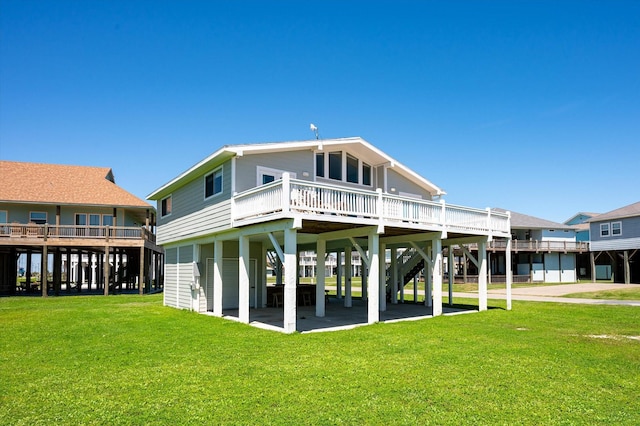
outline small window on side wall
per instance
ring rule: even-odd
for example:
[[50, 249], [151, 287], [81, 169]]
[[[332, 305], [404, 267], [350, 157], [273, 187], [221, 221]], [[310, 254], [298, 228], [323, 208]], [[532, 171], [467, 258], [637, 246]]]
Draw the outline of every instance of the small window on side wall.
[[161, 215], [162, 217], [170, 215], [172, 210], [172, 198], [173, 197], [169, 196], [161, 200]]
[[47, 213], [45, 212], [35, 212], [31, 211], [30, 214], [29, 220], [31, 223], [40, 224], [45, 224], [47, 221]]
[[223, 181], [222, 168], [220, 168], [205, 176], [205, 199], [216, 195], [222, 193], [222, 183]]
[[604, 223], [600, 224], [600, 235], [603, 237], [607, 237], [610, 235], [609, 224], [610, 223]]

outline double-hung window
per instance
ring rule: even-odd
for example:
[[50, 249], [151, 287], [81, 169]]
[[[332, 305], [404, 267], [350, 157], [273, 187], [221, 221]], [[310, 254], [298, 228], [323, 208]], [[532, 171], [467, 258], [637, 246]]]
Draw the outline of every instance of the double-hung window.
[[209, 174], [205, 176], [205, 199], [216, 195], [222, 193], [223, 185], [223, 177], [222, 168], [220, 167]]
[[618, 236], [622, 234], [622, 229], [621, 222], [612, 222], [611, 225], [611, 235], [614, 236]]
[[600, 233], [601, 237], [606, 237], [610, 236], [610, 230], [609, 223], [604, 223], [600, 224]]

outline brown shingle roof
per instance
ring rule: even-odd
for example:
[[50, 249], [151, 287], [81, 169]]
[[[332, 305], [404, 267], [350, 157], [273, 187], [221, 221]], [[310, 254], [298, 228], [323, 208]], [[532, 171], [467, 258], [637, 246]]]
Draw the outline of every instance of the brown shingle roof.
[[75, 166], [6, 161], [0, 161], [0, 201], [6, 202], [85, 205], [123, 207], [151, 207], [148, 203], [121, 188], [114, 183], [111, 169], [103, 167]]
[[640, 216], [640, 202], [637, 202], [606, 213], [604, 213], [589, 220], [589, 222], [596, 222], [606, 220], [623, 218], [627, 217]]

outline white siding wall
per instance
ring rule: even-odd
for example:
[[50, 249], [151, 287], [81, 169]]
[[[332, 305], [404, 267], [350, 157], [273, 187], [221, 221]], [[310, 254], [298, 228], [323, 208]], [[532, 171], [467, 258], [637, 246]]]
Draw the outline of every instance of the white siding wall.
[[223, 175], [223, 190], [221, 194], [204, 199], [204, 182], [205, 176], [219, 167], [212, 167], [201, 175], [172, 193], [172, 213], [164, 217], [158, 217], [157, 240], [160, 245], [186, 238], [213, 233], [230, 227], [231, 170], [231, 161], [227, 161], [222, 165]]
[[[387, 171], [387, 191], [396, 195], [400, 194], [400, 192], [413, 194], [420, 195], [422, 199], [429, 200], [432, 198], [429, 192], [424, 190], [418, 185], [405, 178], [397, 173], [393, 169], [389, 168]], [[395, 192], [391, 192], [391, 188], [395, 188], [397, 190]]]
[[230, 199], [226, 199], [217, 204], [205, 207], [201, 210], [157, 227], [157, 240], [158, 244], [165, 244], [171, 242], [179, 241], [183, 239], [211, 234], [217, 232], [230, 228], [231, 203]]
[[178, 251], [178, 307], [184, 309], [192, 309], [192, 293], [191, 286], [193, 279], [193, 246], [189, 245], [185, 246], [179, 246]]
[[591, 241], [590, 246], [590, 251], [624, 250], [640, 249], [640, 237], [635, 238], [628, 238], [608, 239], [604, 239], [597, 241]]
[[165, 259], [164, 290], [164, 304], [167, 306], [178, 307], [177, 298], [177, 248], [174, 247], [165, 249]]
[[[314, 176], [314, 171], [315, 153], [310, 150], [305, 150], [301, 151], [285, 152], [269, 154], [259, 154], [247, 155], [236, 158], [236, 192], [241, 192], [253, 188], [257, 186], [257, 167], [260, 166], [272, 169], [285, 171], [296, 174], [296, 179], [307, 180], [313, 180]], [[307, 177], [303, 176], [305, 172], [309, 173]]]

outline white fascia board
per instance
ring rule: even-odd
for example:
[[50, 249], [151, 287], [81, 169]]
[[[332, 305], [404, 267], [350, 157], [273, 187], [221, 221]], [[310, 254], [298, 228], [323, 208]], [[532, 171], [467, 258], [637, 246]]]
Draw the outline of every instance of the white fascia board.
[[191, 177], [197, 174], [201, 168], [212, 163], [220, 162], [221, 163], [237, 154], [226, 145], [215, 152], [188, 169], [164, 185], [149, 194], [146, 198], [150, 200], [158, 200], [172, 192], [172, 190], [179, 186], [185, 179], [190, 180]]
[[437, 195], [445, 195], [446, 192], [431, 182], [404, 165], [383, 152], [363, 139], [360, 139], [360, 142], [372, 151], [386, 159], [391, 166], [392, 169], [398, 169], [399, 173], [410, 179], [416, 181], [424, 187], [427, 187], [432, 194]]

